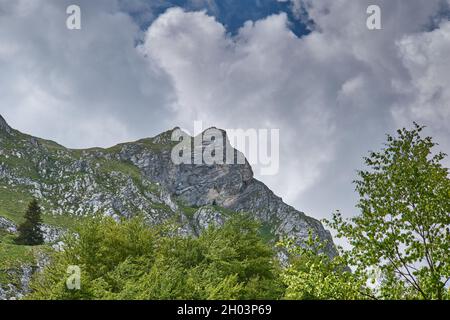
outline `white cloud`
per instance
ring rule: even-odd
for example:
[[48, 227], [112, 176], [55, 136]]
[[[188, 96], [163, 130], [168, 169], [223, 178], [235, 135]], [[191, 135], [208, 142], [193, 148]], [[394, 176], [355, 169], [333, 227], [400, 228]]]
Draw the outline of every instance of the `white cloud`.
[[[176, 88], [178, 105], [178, 121], [188, 127], [194, 119], [202, 119], [210, 124], [227, 128], [240, 127], [281, 128], [281, 171], [278, 176], [262, 179], [290, 202], [318, 217], [328, 216], [332, 209], [341, 208], [352, 214], [355, 197], [351, 183], [357, 169], [362, 166], [361, 159], [369, 149], [379, 148], [384, 140], [384, 135], [414, 118], [392, 116], [398, 105], [412, 107], [411, 99], [398, 89], [400, 84], [405, 87], [415, 86], [411, 76], [411, 67], [404, 63], [398, 43], [409, 36], [416, 37], [424, 34], [432, 16], [439, 11], [441, 1], [409, 1], [407, 5], [397, 1], [377, 1], [382, 8], [383, 31], [371, 31], [366, 28], [366, 9], [370, 2], [338, 1], [325, 0], [303, 3], [309, 11], [309, 17], [315, 21], [316, 29], [312, 33], [299, 39], [290, 32], [285, 14], [274, 15], [255, 23], [247, 22], [235, 37], [231, 37], [219, 22], [201, 12], [187, 12], [174, 8], [158, 18], [148, 30], [143, 50], [169, 74]], [[444, 48], [432, 47], [442, 53]], [[442, 55], [442, 59], [448, 61], [448, 55]], [[435, 70], [429, 70], [432, 78]], [[448, 113], [442, 117], [448, 121]], [[438, 84], [443, 79], [435, 79]], [[413, 76], [420, 80], [420, 75]]]
[[416, 119], [416, 121], [424, 121], [432, 124], [437, 129], [444, 129], [450, 134], [449, 120], [450, 116], [450, 28], [450, 22], [441, 23], [441, 27], [430, 32], [411, 35], [403, 38], [398, 42], [400, 54], [403, 64], [408, 70], [410, 77], [410, 82], [404, 87], [398, 89], [409, 96], [409, 103], [397, 106], [400, 108], [395, 110], [396, 116], [400, 116], [407, 119]]
[[[406, 36], [398, 41], [399, 55], [403, 64], [408, 71], [411, 80], [406, 83], [399, 83], [396, 89], [407, 98], [398, 103], [392, 110], [393, 115], [399, 125], [414, 121], [428, 126], [429, 132], [440, 144], [439, 148], [447, 153], [450, 153], [450, 59], [450, 22], [442, 22], [439, 28], [429, 32]], [[446, 159], [446, 165], [450, 167], [450, 159]]]
[[178, 97], [178, 120], [183, 126], [191, 127], [194, 120], [201, 119], [209, 125], [214, 125], [226, 128], [280, 128], [282, 144], [282, 172], [279, 176], [271, 178], [265, 177], [264, 181], [283, 181], [283, 187], [278, 186], [279, 193], [292, 199], [311, 185], [318, 178], [320, 166], [330, 158], [333, 150], [333, 144], [330, 139], [333, 131], [328, 108], [334, 97], [310, 85], [311, 81], [325, 82], [327, 78], [335, 76], [333, 71], [328, 74], [318, 72], [317, 68], [331, 68], [333, 61], [322, 65], [313, 57], [316, 53], [305, 45], [304, 40], [296, 38], [287, 27], [287, 20], [284, 14], [271, 16], [255, 23], [247, 23], [240, 31], [236, 38], [230, 38], [223, 26], [202, 12], [185, 12], [180, 9], [171, 9], [165, 14], [159, 17], [149, 29], [143, 50], [153, 59], [159, 62], [172, 78]]
[[70, 1], [20, 0], [15, 2], [0, 1], [0, 111], [13, 126], [23, 131], [59, 141], [71, 147], [106, 146], [125, 140], [154, 134], [163, 129], [169, 116], [172, 98], [172, 87], [163, 72], [154, 66], [150, 66], [135, 48], [135, 42], [140, 31], [128, 15], [118, 12], [113, 1], [79, 1], [82, 11], [82, 30], [76, 31], [66, 29], [66, 8]]
[[[298, 38], [289, 30], [286, 14], [274, 15], [255, 22], [247, 22], [235, 36], [231, 36], [223, 26], [204, 12], [185, 12], [180, 9], [171, 9], [157, 19], [147, 30], [142, 47], [134, 47], [142, 34], [135, 22], [120, 10], [125, 5], [138, 11], [143, 2], [79, 1], [84, 19], [82, 32], [71, 32], [65, 29], [65, 7], [72, 1], [40, 0], [0, 1], [0, 111], [14, 127], [36, 135], [53, 139], [70, 146], [110, 145], [117, 142], [151, 135], [175, 125], [191, 128], [193, 120], [202, 120], [208, 125], [226, 128], [279, 128], [281, 140], [281, 170], [278, 176], [262, 178], [278, 194], [297, 207], [317, 217], [327, 217], [332, 209], [339, 208], [352, 215], [355, 196], [351, 182], [367, 150], [381, 147], [385, 133], [416, 120], [429, 126], [429, 132], [449, 151], [449, 76], [449, 26], [440, 15], [442, 0], [379, 0], [375, 2], [366, 0], [293, 0], [301, 18], [314, 20], [314, 30], [308, 35]], [[366, 27], [366, 9], [369, 4], [380, 4], [383, 30], [370, 32]], [[430, 32], [430, 24], [440, 27]], [[302, 11], [308, 10], [308, 18]]]

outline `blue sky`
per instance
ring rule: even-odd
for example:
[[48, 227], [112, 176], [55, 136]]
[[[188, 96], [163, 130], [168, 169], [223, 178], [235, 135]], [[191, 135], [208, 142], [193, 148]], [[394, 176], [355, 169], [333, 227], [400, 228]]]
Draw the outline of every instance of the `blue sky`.
[[270, 15], [284, 12], [288, 14], [289, 24], [290, 29], [299, 37], [309, 33], [308, 27], [302, 20], [295, 16], [292, 10], [292, 3], [288, 1], [264, 0], [224, 0], [216, 1], [212, 0], [208, 1], [178, 0], [157, 1], [153, 0], [141, 0], [130, 6], [129, 2], [123, 1], [121, 5], [125, 12], [129, 12], [132, 17], [138, 22], [142, 29], [147, 29], [157, 16], [165, 12], [168, 8], [175, 7], [181, 7], [188, 11], [206, 10], [209, 15], [213, 16], [222, 24], [226, 27], [227, 31], [234, 35], [243, 25], [246, 21], [256, 21], [265, 18]]

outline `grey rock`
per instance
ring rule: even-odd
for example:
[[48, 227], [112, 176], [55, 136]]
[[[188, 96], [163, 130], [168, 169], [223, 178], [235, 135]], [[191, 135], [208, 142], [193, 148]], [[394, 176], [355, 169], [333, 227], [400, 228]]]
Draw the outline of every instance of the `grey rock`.
[[217, 226], [221, 226], [226, 222], [226, 217], [219, 211], [211, 207], [204, 207], [197, 210], [194, 214], [192, 221], [192, 225], [194, 233], [198, 235], [204, 230], [208, 228], [208, 227], [212, 225]]
[[45, 244], [46, 243], [47, 243], [51, 244], [56, 243], [63, 238], [67, 231], [65, 229], [48, 225], [44, 223], [41, 227], [41, 230], [43, 234]]
[[4, 118], [0, 115], [0, 132], [5, 132], [9, 134], [11, 134], [12, 130], [10, 126], [7, 123]]
[[[176, 165], [171, 161], [171, 148], [154, 152], [138, 145], [121, 149], [120, 159], [133, 162], [149, 180], [156, 181], [169, 190], [171, 194], [189, 206], [200, 206], [217, 205], [235, 211], [251, 212], [262, 222], [271, 226], [273, 234], [279, 237], [286, 236], [297, 238], [300, 242], [308, 237], [310, 230], [321, 239], [327, 242], [326, 250], [330, 256], [334, 256], [336, 252], [330, 232], [324, 229], [323, 225], [317, 220], [307, 216], [303, 213], [284, 203], [281, 198], [275, 195], [266, 185], [254, 178], [252, 168], [246, 160], [244, 164], [216, 164], [212, 165], [202, 164], [184, 164]], [[224, 131], [225, 148], [232, 148]], [[165, 141], [165, 139], [156, 137], [157, 141]], [[236, 157], [239, 152], [233, 149]], [[200, 223], [206, 222], [200, 219]], [[167, 136], [168, 132], [162, 135]]]
[[11, 233], [13, 233], [17, 232], [17, 227], [14, 222], [11, 221], [3, 217], [0, 217], [0, 229], [5, 230]]
[[19, 280], [16, 285], [11, 283], [1, 286], [0, 284], [0, 300], [15, 300], [23, 298], [26, 294], [30, 293], [30, 285], [31, 279], [34, 273], [38, 272], [42, 272], [43, 268], [49, 263], [49, 256], [41, 252], [36, 255], [34, 263], [22, 264], [19, 268], [15, 269], [7, 270], [2, 270], [2, 272], [6, 272], [9, 276], [20, 279]]

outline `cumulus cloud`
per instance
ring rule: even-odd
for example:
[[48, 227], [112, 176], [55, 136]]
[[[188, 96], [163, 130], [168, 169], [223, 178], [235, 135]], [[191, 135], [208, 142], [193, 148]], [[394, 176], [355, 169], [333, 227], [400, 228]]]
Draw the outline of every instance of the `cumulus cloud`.
[[[450, 119], [450, 55], [450, 22], [443, 22], [438, 29], [429, 32], [410, 35], [403, 38], [397, 42], [402, 63], [407, 70], [410, 76], [410, 81], [405, 84], [398, 83], [397, 90], [409, 98], [406, 101], [397, 105], [393, 110], [395, 118], [401, 123], [412, 120], [427, 123], [431, 125], [433, 130], [441, 132], [443, 137], [450, 135], [449, 121]], [[448, 139], [442, 139], [448, 148], [449, 144]]]
[[[291, 0], [297, 18], [310, 25], [313, 31], [299, 38], [291, 31], [286, 12], [254, 21], [248, 21], [235, 35], [205, 11], [187, 12], [178, 8], [170, 9], [155, 19], [143, 36], [140, 26], [143, 20], [155, 18], [146, 1], [80, 1], [84, 16], [81, 32], [71, 32], [64, 28], [66, 7], [70, 1], [19, 0], [15, 2], [0, 0], [0, 111], [16, 128], [73, 146], [109, 145], [120, 141], [147, 136], [177, 125], [191, 129], [194, 120], [203, 120], [205, 125], [226, 128], [279, 128], [281, 141], [280, 173], [275, 176], [260, 178], [289, 203], [316, 217], [328, 217], [332, 209], [341, 208], [347, 216], [354, 213], [355, 196], [351, 182], [362, 163], [361, 158], [371, 149], [378, 149], [384, 141], [384, 134], [415, 121], [428, 125], [428, 133], [434, 135], [446, 152], [449, 147], [449, 50], [450, 29], [444, 0], [380, 0], [376, 1], [330, 0]], [[369, 4], [379, 4], [382, 10], [382, 30], [371, 31], [366, 28], [366, 9]], [[145, 9], [145, 14], [133, 20], [123, 9], [135, 17]]]
[[[352, 214], [355, 197], [351, 182], [361, 164], [361, 158], [370, 149], [377, 149], [384, 140], [384, 134], [394, 130], [401, 125], [409, 125], [418, 116], [411, 113], [415, 103], [422, 105], [419, 97], [414, 98], [418, 81], [430, 85], [427, 78], [432, 77], [439, 86], [443, 102], [445, 85], [439, 75], [445, 78], [445, 69], [436, 74], [428, 69], [429, 77], [408, 62], [406, 41], [418, 43], [429, 33], [442, 32], [442, 27], [433, 31], [428, 30], [432, 17], [436, 17], [442, 7], [442, 1], [409, 1], [407, 5], [400, 1], [377, 1], [382, 9], [383, 30], [371, 31], [366, 28], [366, 11], [369, 1], [299, 1], [296, 6], [308, 10], [308, 19], [313, 19], [316, 30], [300, 39], [292, 34], [285, 14], [273, 15], [255, 23], [247, 22], [235, 36], [230, 36], [221, 24], [203, 12], [185, 12], [180, 9], [171, 9], [157, 19], [148, 29], [143, 49], [153, 61], [157, 61], [170, 76], [176, 89], [178, 121], [187, 127], [194, 119], [202, 119], [210, 125], [218, 125], [225, 128], [281, 128], [281, 170], [278, 176], [261, 178], [290, 202], [320, 217], [328, 216], [333, 209], [340, 208]], [[439, 50], [443, 60], [449, 60], [443, 45], [436, 45], [428, 51]], [[442, 105], [441, 112], [433, 106], [428, 110], [432, 115], [448, 112], [448, 106]], [[437, 133], [434, 120], [418, 117], [430, 126], [432, 133]], [[441, 133], [436, 138], [447, 140]], [[440, 118], [448, 120], [448, 113]]]
[[59, 141], [71, 147], [108, 146], [124, 140], [147, 136], [163, 130], [170, 113], [173, 94], [171, 85], [163, 71], [149, 64], [134, 47], [139, 35], [139, 28], [128, 15], [120, 12], [113, 1], [79, 1], [82, 11], [82, 30], [73, 31], [66, 28], [66, 8], [72, 1], [21, 0], [12, 2], [1, 0], [0, 5], [0, 111], [13, 126], [23, 131]]
[[[185, 12], [180, 9], [171, 9], [155, 21], [149, 29], [143, 49], [152, 59], [159, 62], [171, 77], [176, 88], [178, 101], [178, 122], [191, 128], [194, 120], [199, 119], [204, 121], [206, 126], [214, 125], [226, 128], [281, 128], [281, 137], [284, 195], [294, 197], [311, 185], [318, 175], [319, 166], [331, 155], [333, 144], [328, 142], [333, 130], [327, 105], [331, 105], [333, 97], [322, 91], [317, 91], [309, 85], [312, 80], [326, 82], [326, 78], [335, 76], [335, 72], [314, 74], [318, 67], [331, 69], [332, 60], [320, 66], [313, 58], [315, 53], [302, 43], [305, 41], [294, 36], [287, 26], [286, 14], [275, 15], [254, 23], [247, 23], [235, 38], [230, 38], [223, 26], [202, 12]], [[264, 178], [278, 180], [281, 176]], [[295, 176], [289, 175], [289, 171], [296, 172]]]

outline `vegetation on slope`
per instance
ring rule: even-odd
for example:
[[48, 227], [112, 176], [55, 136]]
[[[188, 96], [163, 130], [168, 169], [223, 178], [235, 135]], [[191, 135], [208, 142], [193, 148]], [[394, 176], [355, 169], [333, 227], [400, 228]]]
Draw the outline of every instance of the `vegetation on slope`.
[[[78, 229], [78, 236], [67, 240], [66, 250], [55, 255], [52, 263], [42, 274], [38, 274], [32, 285], [35, 292], [28, 297], [34, 299], [256, 299], [274, 299], [281, 298], [284, 290], [279, 275], [279, 266], [272, 248], [263, 242], [259, 236], [259, 225], [247, 216], [237, 215], [220, 227], [211, 226], [198, 237], [186, 237], [175, 235], [170, 225], [149, 228], [140, 217], [118, 223], [110, 218], [98, 217], [88, 222]], [[71, 264], [81, 268], [81, 290], [69, 290], [66, 285], [67, 269]]]

